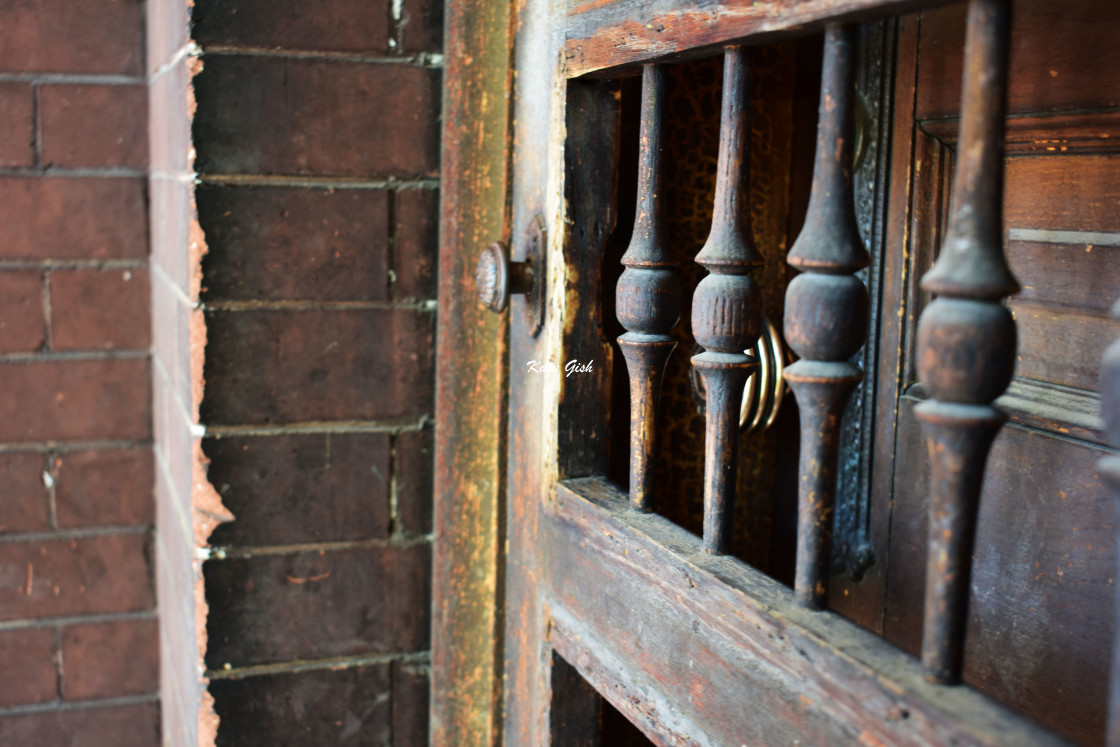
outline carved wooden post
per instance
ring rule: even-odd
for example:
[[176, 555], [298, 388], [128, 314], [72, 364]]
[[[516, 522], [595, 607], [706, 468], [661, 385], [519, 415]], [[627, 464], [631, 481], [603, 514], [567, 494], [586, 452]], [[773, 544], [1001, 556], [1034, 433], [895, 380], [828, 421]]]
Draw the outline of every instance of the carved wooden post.
[[694, 295], [691, 320], [695, 341], [706, 350], [692, 358], [706, 389], [706, 405], [704, 550], [720, 555], [728, 550], [736, 481], [738, 425], [744, 384], [758, 364], [743, 352], [753, 346], [759, 335], [761, 318], [759, 290], [747, 273], [763, 263], [752, 243], [747, 202], [749, 187], [746, 141], [748, 132], [749, 94], [748, 70], [743, 49], [729, 46], [725, 51], [720, 141], [713, 223], [709, 237], [695, 260], [711, 273], [698, 284]]
[[800, 412], [799, 509], [795, 593], [800, 604], [818, 610], [825, 605], [832, 532], [840, 426], [845, 405], [863, 373], [847, 360], [861, 348], [866, 335], [868, 300], [865, 285], [852, 274], [870, 262], [860, 238], [855, 217], [852, 182], [854, 69], [854, 28], [847, 26], [833, 25], [826, 32], [818, 130], [812, 189], [805, 225], [788, 256], [788, 263], [802, 271], [787, 288], [784, 326], [787, 342], [802, 357], [783, 373], [798, 402]]
[[655, 414], [665, 366], [676, 342], [668, 333], [679, 317], [681, 304], [679, 283], [673, 270], [675, 263], [667, 261], [662, 243], [660, 199], [661, 195], [660, 142], [664, 92], [663, 73], [657, 65], [646, 64], [643, 71], [637, 210], [631, 241], [621, 261], [625, 268], [616, 286], [616, 316], [627, 332], [617, 339], [628, 369], [631, 396], [630, 503], [636, 510], [649, 511], [655, 438]]
[[990, 404], [1006, 389], [1013, 375], [1016, 350], [1016, 329], [1012, 315], [999, 301], [1019, 289], [1001, 250], [1001, 213], [1003, 186], [1002, 140], [1006, 105], [1009, 4], [1003, 0], [971, 0], [968, 16], [960, 133], [954, 184], [954, 204], [946, 238], [936, 265], [923, 277], [921, 288], [938, 296], [921, 315], [917, 344], [919, 376], [931, 399], [916, 407], [932, 462], [928, 554], [922, 658], [926, 680], [950, 684], [960, 679], [976, 518], [985, 463], [990, 446], [1006, 416]]
[[[1104, 354], [1101, 376], [1101, 411], [1106, 439], [1111, 445], [1120, 447], [1120, 339], [1111, 344]], [[1114, 636], [1107, 729], [1107, 747], [1120, 747], [1120, 626], [1117, 626]], [[1101, 478], [1113, 494], [1115, 508], [1120, 509], [1120, 456], [1111, 455], [1103, 458], [1098, 464]], [[1120, 621], [1120, 592], [1115, 597], [1115, 620]], [[1113, 318], [1120, 318], [1120, 302], [1112, 308]], [[1117, 547], [1120, 547], [1120, 521], [1117, 521]], [[1118, 563], [1117, 578], [1120, 578], [1120, 551], [1116, 559]]]

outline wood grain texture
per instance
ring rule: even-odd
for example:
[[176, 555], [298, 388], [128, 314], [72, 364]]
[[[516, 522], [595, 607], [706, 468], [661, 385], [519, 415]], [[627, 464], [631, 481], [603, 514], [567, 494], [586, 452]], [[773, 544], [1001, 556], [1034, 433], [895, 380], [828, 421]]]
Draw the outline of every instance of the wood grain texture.
[[[1107, 439], [1115, 446], [1120, 446], [1120, 340], [1116, 340], [1105, 350], [1101, 370], [1102, 416]], [[1120, 630], [1116, 630], [1113, 636], [1106, 738], [1108, 747], [1120, 746]], [[1099, 460], [1098, 467], [1104, 482], [1108, 486], [1114, 504], [1112, 518], [1116, 518], [1120, 504], [1120, 457], [1113, 454]], [[1114, 608], [1120, 620], [1120, 594], [1114, 591]], [[1116, 535], [1120, 545], [1120, 523]], [[1120, 313], [1120, 305], [1115, 310]]]
[[[511, 250], [514, 260], [522, 257], [526, 247], [515, 240], [526, 235], [532, 223], [543, 219], [550, 239], [543, 251], [550, 271], [544, 281], [546, 303], [542, 320], [514, 304], [510, 316], [508, 419], [509, 423], [505, 549], [504, 662], [503, 739], [506, 745], [532, 747], [550, 743], [552, 695], [552, 653], [547, 642], [547, 610], [543, 596], [540, 550], [540, 512], [558, 471], [558, 419], [563, 360], [562, 348], [564, 308], [569, 299], [562, 247], [562, 142], [565, 119], [564, 89], [556, 81], [558, 53], [551, 10], [545, 3], [530, 3], [517, 7], [514, 61], [517, 95], [513, 97], [512, 187]], [[535, 373], [526, 366], [532, 360], [561, 367], [550, 372]]]
[[[1103, 642], [1114, 619], [1107, 578], [1114, 578], [1103, 495], [1093, 464], [1102, 455], [1098, 396], [1094, 391], [1018, 376], [996, 404], [1023, 428], [1007, 427], [993, 445], [982, 491], [970, 616], [966, 636], [964, 681], [1078, 743], [1101, 744], [1104, 726]], [[957, 150], [957, 111], [938, 112], [939, 119], [913, 121], [914, 96], [928, 101], [945, 94], [916, 91], [917, 69], [923, 70], [921, 85], [945, 88], [959, 98], [961, 37], [950, 44], [928, 13], [901, 19], [890, 208], [892, 233], [886, 258], [880, 384], [890, 385], [896, 347], [903, 360], [899, 380], [906, 395], [896, 406], [882, 387], [878, 399], [877, 434], [890, 441], [876, 447], [874, 513], [879, 561], [865, 585], [882, 572], [888, 593], [884, 623], [886, 637], [916, 654], [920, 640], [920, 596], [925, 570], [920, 560], [928, 525], [926, 449], [917, 432], [912, 403], [928, 397], [915, 382], [914, 354], [905, 344], [914, 338], [914, 315], [930, 301], [912, 282], [933, 262], [948, 212], [949, 188], [946, 178]], [[1078, 317], [1099, 315], [1117, 275], [1107, 258], [1116, 249], [1096, 243], [1086, 252], [1092, 232], [1077, 237], [1058, 233], [1082, 230], [1109, 233], [1120, 225], [1104, 206], [1116, 180], [1095, 171], [1110, 169], [1117, 115], [1070, 97], [1069, 111], [1045, 111], [1025, 102], [1008, 121], [1004, 204], [1008, 262], [1024, 287], [1020, 297], [1067, 319], [1051, 331], [1063, 338], [1084, 337]], [[1096, 6], [1097, 11], [1048, 13], [1046, 21], [1024, 22], [1041, 3], [1017, 3], [1012, 35], [1012, 58], [1037, 48], [1040, 62], [1052, 37], [1070, 37], [1062, 25], [1080, 25], [1088, 15], [1106, 24], [1113, 5], [1096, 0], [1067, 6], [1072, 9]], [[1074, 367], [1088, 377], [1099, 350], [1055, 338], [1035, 347], [1036, 353], [1064, 350], [1045, 363], [1059, 381]], [[1115, 81], [1115, 70], [1086, 47], [1075, 45], [1063, 50], [1080, 76], [1094, 82], [1080, 89], [1090, 98]], [[1048, 68], [1033, 64], [1033, 80], [1013, 64], [1010, 86], [1020, 93], [1054, 91]], [[1031, 334], [1019, 312], [1020, 336]], [[963, 36], [963, 14], [958, 7], [958, 33]], [[1006, 642], [1011, 634], [1024, 637], [1013, 646]], [[895, 464], [922, 467], [896, 471]]]
[[501, 601], [500, 542], [504, 531], [501, 506], [504, 477], [504, 364], [508, 346], [506, 321], [480, 307], [475, 292], [475, 259], [482, 247], [498, 239], [506, 239], [510, 124], [508, 103], [504, 94], [510, 84], [509, 5], [488, 0], [470, 0], [447, 8], [444, 81], [438, 326], [434, 495], [431, 740], [432, 745], [493, 744], [501, 739]]
[[[1002, 429], [991, 449], [981, 491], [965, 643], [963, 682], [1024, 714], [1079, 745], [1101, 744], [1106, 703], [1108, 650], [1113, 622], [1112, 594], [1116, 587], [1112, 507], [1094, 465], [1108, 451], [1102, 447], [1009, 424]], [[896, 483], [885, 629], [885, 638], [913, 655], [920, 651], [926, 539], [928, 530], [930, 473], [927, 450], [913, 412], [917, 399], [907, 396], [900, 403], [897, 462], [913, 466], [901, 472]]]
[[820, 31], [828, 23], [872, 20], [943, 4], [950, 0], [769, 0], [747, 3], [711, 3], [697, 0], [569, 0], [566, 34], [566, 75], [574, 77], [610, 68], [681, 55], [700, 56], [711, 54], [719, 45], [746, 40], [753, 44], [769, 43], [784, 38]]
[[[1100, 75], [1102, 70], [1115, 70], [1120, 63], [1120, 47], [1116, 43], [1116, 30], [1120, 17], [1120, 5], [1110, 0], [1066, 0], [1056, 3], [1045, 0], [1017, 0], [1012, 21], [1008, 110], [1012, 114], [1049, 111], [1095, 109], [1120, 105], [1120, 78]], [[965, 7], [962, 3], [922, 15], [922, 54], [938, 62], [919, 71], [919, 96], [916, 113], [918, 120], [954, 115], [960, 108], [960, 90], [955, 86], [945, 87], [937, 84], [941, 80], [959, 81], [962, 77]]]
[[659, 516], [628, 510], [626, 496], [596, 479], [561, 482], [542, 525], [552, 618], [551, 641], [556, 650], [658, 745], [805, 744], [1060, 744], [1055, 738], [966, 688], [947, 689], [923, 682], [916, 662], [855, 625], [832, 614], [811, 613], [798, 607], [790, 590], [736, 560], [704, 553], [700, 540]]

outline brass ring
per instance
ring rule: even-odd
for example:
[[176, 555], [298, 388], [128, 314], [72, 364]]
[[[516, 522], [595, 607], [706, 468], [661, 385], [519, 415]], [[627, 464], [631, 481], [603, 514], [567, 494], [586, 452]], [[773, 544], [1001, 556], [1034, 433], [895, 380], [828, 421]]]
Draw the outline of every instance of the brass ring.
[[785, 385], [782, 376], [786, 363], [783, 344], [776, 326], [764, 316], [761, 334], [755, 346], [746, 352], [758, 361], [759, 367], [745, 384], [740, 417], [740, 428], [742, 432], [751, 432], [764, 430], [772, 426], [776, 419], [783, 399]]

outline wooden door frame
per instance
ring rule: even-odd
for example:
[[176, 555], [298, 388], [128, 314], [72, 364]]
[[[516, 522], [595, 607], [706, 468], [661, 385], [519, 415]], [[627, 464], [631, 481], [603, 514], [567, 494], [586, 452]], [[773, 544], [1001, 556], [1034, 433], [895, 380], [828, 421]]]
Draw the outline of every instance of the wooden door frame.
[[508, 321], [481, 308], [474, 293], [478, 252], [493, 240], [508, 240], [512, 10], [509, 0], [455, 0], [445, 4], [443, 127], [441, 154], [441, 187], [434, 488], [430, 739], [434, 745], [492, 745], [501, 741], [503, 595], [502, 546], [505, 535], [504, 507]]
[[[828, 735], [813, 724], [853, 717], [871, 741], [994, 743], [1017, 735], [1040, 744], [1051, 737], [971, 690], [924, 684], [915, 661], [844, 619], [798, 609], [782, 586], [733, 560], [703, 555], [697, 539], [660, 517], [633, 513], [617, 490], [596, 479], [555, 482], [558, 477], [581, 477], [580, 470], [558, 464], [556, 429], [543, 436], [540, 425], [555, 421], [566, 395], [560, 387], [527, 376], [514, 362], [554, 357], [574, 342], [594, 346], [562, 312], [588, 274], [563, 272], [566, 244], [560, 210], [565, 177], [548, 169], [563, 162], [563, 143], [555, 142], [567, 85], [560, 60], [567, 40], [556, 37], [554, 23], [565, 10], [553, 3], [548, 12], [526, 12], [501, 0], [458, 0], [447, 5], [437, 378], [432, 663], [432, 743], [437, 744], [545, 744], [593, 710], [597, 697], [553, 661], [557, 653], [632, 721], [661, 743], [720, 743], [719, 726], [711, 733], [693, 718], [673, 716], [671, 704], [657, 699], [667, 690], [678, 697], [695, 683], [661, 683], [615, 657], [585, 613], [610, 596], [608, 586], [582, 586], [570, 577], [553, 586], [537, 548], [546, 545], [551, 556], [582, 552], [598, 558], [608, 580], [651, 590], [654, 604], [664, 604], [664, 634], [689, 637], [673, 603], [686, 583], [708, 612], [703, 638], [738, 642], [747, 651], [776, 653], [760, 676], [738, 661], [736, 676], [763, 697], [752, 703], [775, 719], [801, 719], [808, 734]], [[517, 245], [537, 216], [545, 216], [548, 232], [549, 298], [556, 299], [543, 332], [535, 337], [522, 309], [500, 318], [480, 309], [474, 297], [474, 265], [480, 248], [499, 238]], [[515, 54], [519, 71], [532, 64], [545, 84], [510, 102]], [[537, 156], [512, 161], [514, 121], [536, 125], [535, 142], [517, 145]], [[737, 36], [770, 27], [750, 17], [730, 20], [722, 33]], [[853, 692], [852, 702], [816, 702], [803, 698], [806, 681], [831, 698]], [[531, 424], [514, 417], [512, 441], [522, 444], [507, 455], [507, 412], [532, 413]], [[668, 580], [659, 585], [636, 558], [663, 569]], [[799, 5], [809, 16], [829, 4], [810, 0]], [[636, 62], [651, 56], [637, 45], [624, 62]], [[631, 557], [630, 563], [611, 563], [620, 551]], [[787, 29], [815, 18], [783, 20]], [[799, 703], [801, 708], [773, 708], [780, 702]], [[899, 0], [895, 13], [918, 3]], [[561, 695], [570, 709], [553, 708]], [[727, 684], [715, 676], [700, 685]], [[595, 68], [582, 56], [579, 70]], [[514, 31], [529, 44], [514, 45]], [[521, 382], [509, 391], [510, 373]], [[521, 559], [507, 569], [506, 556]]]

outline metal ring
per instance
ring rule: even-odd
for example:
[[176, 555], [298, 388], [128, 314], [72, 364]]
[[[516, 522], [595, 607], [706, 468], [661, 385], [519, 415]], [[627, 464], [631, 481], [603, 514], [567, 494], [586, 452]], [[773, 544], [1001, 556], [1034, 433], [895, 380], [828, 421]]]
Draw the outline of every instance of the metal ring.
[[[758, 370], [746, 380], [740, 412], [740, 431], [745, 433], [764, 430], [772, 426], [776, 420], [787, 388], [783, 378], [783, 372], [789, 360], [780, 332], [764, 314], [759, 339], [753, 347], [745, 352], [759, 362]], [[690, 367], [689, 376], [695, 403], [699, 412], [704, 413], [706, 395], [701, 378], [694, 367]], [[694, 354], [703, 351], [697, 344], [694, 348]]]
[[776, 326], [764, 315], [761, 333], [756, 345], [746, 352], [760, 362], [757, 371], [748, 378], [744, 388], [740, 420], [741, 432], [751, 432], [764, 430], [772, 426], [776, 419], [784, 397], [785, 385], [782, 375], [786, 364], [784, 347]]

